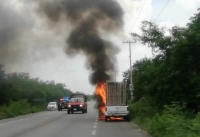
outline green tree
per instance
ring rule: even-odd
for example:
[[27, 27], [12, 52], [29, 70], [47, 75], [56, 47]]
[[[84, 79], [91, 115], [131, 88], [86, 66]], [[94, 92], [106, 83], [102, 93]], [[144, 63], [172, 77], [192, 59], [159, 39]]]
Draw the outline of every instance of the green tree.
[[7, 104], [11, 101], [18, 101], [26, 98], [29, 103], [33, 103], [33, 101], [39, 99], [43, 99], [47, 101], [47, 102], [51, 101], [55, 101], [60, 97], [69, 95], [73, 92], [66, 88], [65, 84], [59, 83], [55, 83], [54, 81], [46, 82], [43, 81], [38, 78], [31, 78], [28, 73], [20, 73], [16, 72], [14, 73], [6, 74], [4, 80], [4, 84], [5, 85], [1, 86], [1, 90], [0, 94], [2, 98], [0, 103], [3, 104]]
[[138, 101], [141, 97], [145, 96], [149, 96], [153, 98], [154, 103], [157, 107], [161, 109], [165, 104], [169, 104], [175, 101], [181, 104], [186, 104], [186, 109], [192, 111], [196, 113], [199, 111], [200, 99], [200, 87], [198, 83], [200, 83], [200, 24], [200, 12], [190, 18], [190, 23], [188, 23], [186, 27], [182, 28], [182, 27], [175, 26], [171, 29], [168, 30], [163, 27], [159, 27], [156, 23], [145, 21], [142, 22], [142, 33], [141, 35], [133, 33], [132, 36], [140, 40], [143, 44], [151, 47], [153, 52], [154, 58], [152, 59], [145, 59], [138, 61], [134, 64], [133, 69], [134, 90], [136, 101]]

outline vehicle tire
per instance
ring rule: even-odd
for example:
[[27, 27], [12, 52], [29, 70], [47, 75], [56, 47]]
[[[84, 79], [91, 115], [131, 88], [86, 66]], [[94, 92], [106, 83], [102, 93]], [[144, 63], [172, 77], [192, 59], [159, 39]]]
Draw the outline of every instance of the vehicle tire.
[[87, 107], [85, 110], [85, 113], [87, 113]]
[[68, 114], [70, 114], [70, 110], [67, 110]]
[[129, 116], [130, 115], [124, 117], [124, 119], [125, 121], [129, 122], [130, 120]]
[[86, 113], [85, 112], [84, 108], [82, 111], [82, 114]]
[[107, 121], [108, 117], [106, 115], [105, 118], [105, 122], [108, 122], [108, 119]]
[[60, 109], [57, 110], [60, 111]]
[[71, 111], [72, 114], [75, 112]]

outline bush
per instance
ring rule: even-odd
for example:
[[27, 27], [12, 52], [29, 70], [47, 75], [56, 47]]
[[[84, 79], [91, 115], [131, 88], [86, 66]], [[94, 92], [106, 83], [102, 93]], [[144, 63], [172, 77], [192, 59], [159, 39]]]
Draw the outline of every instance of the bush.
[[186, 131], [190, 128], [189, 127], [191, 124], [189, 120], [187, 120], [183, 113], [180, 110], [182, 109], [178, 106], [174, 105], [170, 106], [165, 106], [165, 108], [162, 114], [157, 114], [149, 121], [148, 125], [148, 129], [149, 133], [155, 136], [156, 137], [172, 137], [170, 136], [177, 137], [182, 137], [186, 135], [185, 132]]
[[151, 115], [153, 111], [153, 110], [149, 103], [148, 105], [146, 100], [142, 99], [136, 103], [130, 105], [131, 109], [131, 115], [135, 114], [134, 115], [134, 121], [138, 124], [145, 128], [152, 136], [157, 137], [199, 137], [200, 135], [200, 114], [199, 114], [193, 119], [191, 119], [187, 117], [189, 113], [185, 113], [182, 111], [185, 107], [182, 107], [176, 103], [172, 103], [172, 105], [168, 105], [164, 106], [164, 109], [161, 114], [157, 113], [152, 116]]
[[38, 105], [36, 106], [37, 105], [31, 107], [32, 114], [33, 113], [34, 113], [46, 110], [46, 105]]
[[156, 112], [156, 108], [151, 107], [152, 102], [150, 100], [152, 99], [145, 97], [147, 98], [143, 97], [140, 100], [134, 103], [130, 103], [129, 105], [130, 111], [130, 115], [131, 113], [130, 117], [133, 121], [133, 118], [137, 124], [141, 124], [145, 122], [150, 118], [154, 116], [157, 111]]
[[45, 109], [44, 105], [37, 106], [33, 106], [28, 103], [27, 100], [19, 100], [21, 101], [14, 102], [10, 102], [8, 106], [5, 105], [0, 107], [0, 119], [8, 118], [16, 116], [28, 114], [37, 112], [42, 111]]

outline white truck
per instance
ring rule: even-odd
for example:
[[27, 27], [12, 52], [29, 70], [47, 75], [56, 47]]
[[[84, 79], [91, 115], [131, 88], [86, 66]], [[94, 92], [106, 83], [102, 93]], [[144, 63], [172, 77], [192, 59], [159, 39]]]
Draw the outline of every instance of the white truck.
[[116, 118], [122, 117], [125, 121], [129, 121], [129, 112], [127, 102], [127, 98], [126, 83], [124, 82], [119, 82], [107, 81], [106, 84], [106, 100], [105, 117], [105, 122], [106, 122], [111, 118], [113, 118], [118, 117]]

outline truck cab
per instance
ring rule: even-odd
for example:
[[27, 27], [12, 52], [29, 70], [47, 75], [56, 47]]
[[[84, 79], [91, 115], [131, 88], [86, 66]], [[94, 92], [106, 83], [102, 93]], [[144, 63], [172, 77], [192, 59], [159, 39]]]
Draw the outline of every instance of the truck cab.
[[69, 115], [71, 112], [73, 114], [75, 112], [80, 112], [84, 113], [82, 114], [87, 113], [87, 102], [83, 99], [85, 98], [71, 98], [69, 101], [67, 110]]

